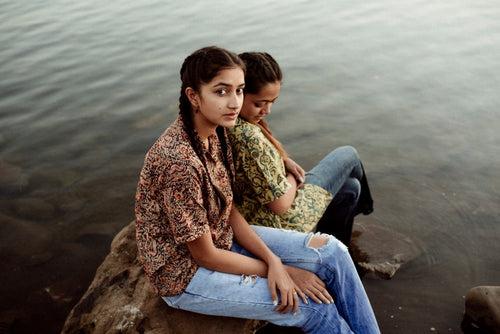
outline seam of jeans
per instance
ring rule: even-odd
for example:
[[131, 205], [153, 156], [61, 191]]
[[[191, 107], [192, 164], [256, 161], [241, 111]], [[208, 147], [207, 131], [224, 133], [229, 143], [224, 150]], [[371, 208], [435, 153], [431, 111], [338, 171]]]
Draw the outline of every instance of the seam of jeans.
[[[323, 313], [316, 309], [312, 307], [308, 307], [308, 309], [312, 310], [312, 311], [318, 315], [319, 315], [327, 321], [331, 328], [336, 328], [337, 326], [337, 324], [331, 322], [331, 320], [326, 316], [326, 312], [324, 313]], [[347, 319], [342, 318], [340, 314], [339, 315], [340, 319], [341, 318], [348, 324], [346, 320]], [[312, 321], [312, 319], [315, 317], [310, 317]], [[307, 323], [307, 321], [303, 324]], [[352, 333], [352, 328], [351, 331]]]
[[242, 304], [250, 304], [255, 305], [270, 306], [275, 307], [272, 302], [266, 303], [268, 302], [245, 302], [234, 300], [224, 298], [224, 299], [207, 296], [202, 295], [186, 291], [183, 293], [196, 297], [198, 297], [210, 300], [215, 300], [219, 301], [235, 303]]

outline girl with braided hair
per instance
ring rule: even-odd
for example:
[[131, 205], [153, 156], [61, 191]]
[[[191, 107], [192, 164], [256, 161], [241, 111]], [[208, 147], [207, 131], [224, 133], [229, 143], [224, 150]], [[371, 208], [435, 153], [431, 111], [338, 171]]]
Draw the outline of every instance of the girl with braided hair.
[[354, 216], [360, 213], [368, 214], [373, 211], [373, 202], [361, 161], [355, 149], [350, 146], [339, 147], [326, 156], [320, 163], [307, 173], [294, 161], [290, 158], [277, 139], [273, 137], [265, 118], [271, 111], [271, 106], [279, 96], [282, 78], [282, 73], [278, 64], [272, 56], [263, 52], [247, 52], [239, 55], [246, 65], [245, 86], [245, 97], [240, 116], [235, 126], [229, 132], [234, 154], [236, 174], [236, 202], [243, 216], [251, 224], [296, 230], [306, 232], [313, 230], [331, 234], [348, 246], [351, 239]]
[[[146, 155], [139, 179], [136, 197], [136, 235], [139, 259], [146, 274], [157, 292], [169, 306], [203, 314], [266, 320], [277, 325], [301, 327], [306, 333], [379, 333], [375, 317], [361, 282], [345, 246], [329, 235], [317, 235], [249, 225], [233, 204], [232, 186], [234, 174], [232, 155], [225, 128], [234, 126], [243, 102], [244, 74], [245, 67], [238, 55], [217, 47], [207, 47], [196, 51], [185, 59], [181, 69], [180, 115], [155, 142]], [[300, 279], [305, 272], [318, 278], [314, 284], [304, 285]], [[335, 304], [330, 293], [336, 296]]]

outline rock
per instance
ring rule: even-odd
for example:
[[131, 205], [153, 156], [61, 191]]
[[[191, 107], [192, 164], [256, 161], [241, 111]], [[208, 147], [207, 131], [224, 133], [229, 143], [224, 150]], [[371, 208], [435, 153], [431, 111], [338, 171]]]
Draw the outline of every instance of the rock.
[[389, 229], [380, 225], [375, 222], [368, 222], [366, 217], [361, 217], [366, 220], [362, 222], [357, 221], [354, 225], [352, 242], [350, 246], [354, 261], [361, 270], [363, 274], [369, 277], [388, 279], [392, 278], [396, 272], [401, 266], [417, 257], [422, 253], [421, 248], [413, 240], [402, 234]]
[[111, 251], [97, 270], [93, 282], [80, 300], [74, 307], [67, 318], [62, 331], [63, 334], [76, 333], [143, 333], [147, 334], [190, 333], [254, 333], [262, 323], [257, 321], [232, 318], [210, 316], [188, 312], [168, 307], [154, 292], [141, 267], [137, 260], [137, 251], [135, 239], [135, 226], [133, 221], [116, 235], [111, 245]]
[[[0, 264], [5, 265], [37, 265], [49, 261], [53, 256], [51, 249], [52, 249], [53, 236], [51, 231], [47, 228], [34, 223], [15, 218], [0, 213]], [[30, 242], [22, 242], [27, 240]]]
[[18, 167], [8, 163], [0, 159], [0, 194], [4, 195], [8, 195], [19, 194], [26, 190], [29, 183], [28, 176]]
[[4, 201], [3, 205], [10, 211], [11, 211], [14, 216], [38, 222], [43, 221], [48, 221], [53, 220], [56, 215], [56, 208], [50, 203], [40, 198], [30, 197], [24, 197], [26, 198], [21, 198], [9, 200]]
[[466, 333], [491, 333], [500, 334], [500, 286], [477, 286], [468, 291], [465, 298], [465, 311], [462, 323], [462, 330]]

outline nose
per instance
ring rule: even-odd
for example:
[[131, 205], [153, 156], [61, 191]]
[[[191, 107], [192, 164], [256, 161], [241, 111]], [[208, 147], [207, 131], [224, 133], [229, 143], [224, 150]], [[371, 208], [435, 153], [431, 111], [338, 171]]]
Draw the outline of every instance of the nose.
[[231, 95], [231, 97], [228, 102], [228, 107], [231, 109], [238, 109], [240, 108], [243, 97], [243, 95], [239, 95], [235, 93]]
[[267, 116], [268, 115], [271, 113], [271, 103], [267, 103], [262, 110], [262, 113]]

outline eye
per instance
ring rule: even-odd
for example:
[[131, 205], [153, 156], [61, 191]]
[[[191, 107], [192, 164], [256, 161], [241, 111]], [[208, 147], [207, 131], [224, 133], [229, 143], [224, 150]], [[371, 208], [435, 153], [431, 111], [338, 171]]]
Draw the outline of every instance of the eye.
[[236, 93], [238, 95], [240, 95], [244, 93], [244, 89], [242, 88], [237, 88]]
[[227, 90], [225, 89], [220, 89], [216, 91], [217, 95], [219, 96], [223, 96], [227, 94]]
[[262, 108], [264, 105], [265, 104], [261, 102], [258, 102], [254, 103], [255, 107], [260, 108]]

